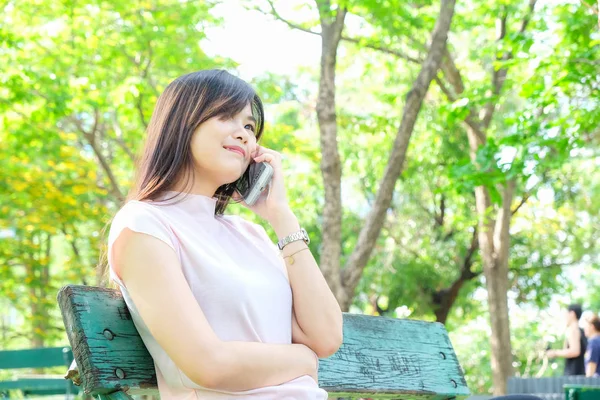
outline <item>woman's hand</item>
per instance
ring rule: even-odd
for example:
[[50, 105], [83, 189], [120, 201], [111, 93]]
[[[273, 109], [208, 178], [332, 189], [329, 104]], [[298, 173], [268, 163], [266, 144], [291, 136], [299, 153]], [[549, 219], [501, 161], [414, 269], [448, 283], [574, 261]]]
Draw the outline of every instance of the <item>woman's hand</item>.
[[267, 162], [272, 166], [274, 171], [272, 179], [268, 187], [260, 196], [254, 205], [249, 206], [242, 199], [241, 203], [252, 211], [272, 224], [283, 215], [290, 211], [286, 195], [282, 165], [282, 158], [281, 154], [273, 150], [261, 146], [257, 146], [257, 152], [254, 158], [254, 162], [258, 163], [263, 162]]

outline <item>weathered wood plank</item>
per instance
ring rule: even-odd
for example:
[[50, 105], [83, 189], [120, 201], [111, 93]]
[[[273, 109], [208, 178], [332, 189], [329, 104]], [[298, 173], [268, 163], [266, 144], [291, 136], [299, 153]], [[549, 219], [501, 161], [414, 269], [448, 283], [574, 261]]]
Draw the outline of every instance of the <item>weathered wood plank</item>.
[[60, 378], [18, 378], [18, 379], [2, 381], [0, 383], [0, 392], [11, 390], [19, 390], [24, 392], [47, 391], [58, 394], [67, 393], [68, 390], [72, 393], [76, 393], [77, 389], [73, 387], [70, 381]]
[[[334, 356], [321, 360], [319, 375], [319, 385], [331, 394], [348, 397], [371, 397], [409, 400], [424, 399], [437, 400], [466, 398], [469, 392], [444, 326], [437, 323], [348, 314], [344, 314], [344, 344]], [[89, 394], [107, 394], [122, 390], [131, 394], [156, 390], [156, 380], [153, 362], [137, 333], [121, 294], [115, 290], [92, 287], [69, 285], [60, 290], [58, 297], [65, 325], [75, 358], [79, 366], [85, 392]]]
[[319, 375], [319, 385], [329, 392], [349, 394], [366, 392], [373, 395], [385, 394], [422, 395], [427, 393], [440, 395], [440, 398], [451, 398], [455, 396], [467, 396], [469, 392], [447, 332], [442, 324], [411, 320], [401, 320], [389, 318], [360, 315], [344, 314], [344, 344], [337, 353], [328, 359], [322, 360]]
[[85, 393], [90, 394], [105, 394], [120, 390], [127, 391], [131, 388], [156, 388], [156, 379], [153, 361], [137, 332], [125, 303], [118, 291], [102, 288], [73, 285], [64, 287], [59, 293], [58, 299], [67, 333], [79, 371]]

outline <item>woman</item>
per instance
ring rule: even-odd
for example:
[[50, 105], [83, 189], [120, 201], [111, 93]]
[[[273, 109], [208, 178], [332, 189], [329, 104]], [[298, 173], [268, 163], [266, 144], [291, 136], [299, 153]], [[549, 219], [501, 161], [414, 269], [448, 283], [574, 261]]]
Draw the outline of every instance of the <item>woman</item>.
[[[342, 341], [342, 313], [307, 245], [308, 241], [287, 201], [280, 155], [257, 144], [263, 132], [263, 107], [259, 98], [248, 84], [224, 71], [210, 70], [188, 74], [173, 81], [159, 97], [148, 130], [148, 137], [137, 173], [136, 183], [125, 204], [113, 218], [109, 235], [108, 260], [111, 278], [119, 285], [136, 326], [155, 363], [161, 399], [325, 399], [328, 395], [317, 384], [318, 357], [327, 357], [336, 352]], [[239, 217], [222, 215], [230, 199], [239, 200], [234, 186], [252, 162], [267, 162], [275, 169], [270, 187], [250, 209], [270, 223], [282, 248], [281, 254], [262, 228]]]
[[585, 364], [586, 377], [596, 377], [600, 376], [598, 365], [600, 362], [600, 318], [595, 315], [586, 320], [585, 329], [585, 335], [588, 339], [588, 343], [584, 358]]

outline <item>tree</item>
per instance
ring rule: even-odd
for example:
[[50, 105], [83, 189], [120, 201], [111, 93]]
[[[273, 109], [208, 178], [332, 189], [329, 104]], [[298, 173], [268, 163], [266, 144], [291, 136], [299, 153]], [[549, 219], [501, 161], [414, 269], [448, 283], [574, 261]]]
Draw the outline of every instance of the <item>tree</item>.
[[[391, 203], [396, 181], [401, 173], [409, 141], [425, 95], [440, 65], [454, 10], [454, 0], [442, 0], [438, 19], [432, 33], [431, 44], [419, 75], [408, 93], [400, 125], [378, 193], [369, 216], [358, 237], [357, 245], [348, 259], [345, 266], [341, 268], [342, 248], [341, 244], [342, 208], [341, 187], [342, 173], [337, 141], [337, 122], [335, 96], [335, 76], [337, 52], [344, 26], [344, 20], [348, 10], [342, 3], [335, 7], [328, 1], [317, 1], [321, 31], [317, 33], [287, 21], [288, 25], [320, 35], [322, 39], [321, 72], [317, 105], [317, 113], [321, 137], [321, 169], [325, 190], [322, 230], [323, 234], [320, 261], [322, 271], [344, 311], [348, 309], [353, 299], [354, 293], [384, 223], [386, 211]], [[282, 19], [271, 3], [273, 13], [277, 18]]]
[[[525, 115], [522, 110], [515, 112], [510, 102], [524, 103], [510, 93], [503, 95], [503, 89], [507, 86], [515, 88], [519, 79], [509, 79], [509, 68], [517, 74], [527, 58], [522, 56], [520, 61], [513, 60], [517, 52], [529, 52], [531, 59], [536, 57], [529, 51], [532, 43], [530, 36], [526, 34], [536, 3], [531, 0], [524, 11], [516, 4], [507, 4], [500, 6], [496, 13], [497, 41], [490, 80], [485, 87], [491, 88], [490, 94], [482, 96], [472, 95], [473, 87], [466, 95], [462, 75], [449, 52], [441, 69], [452, 87], [453, 93], [438, 79], [439, 87], [451, 101], [455, 102], [462, 98], [468, 99], [464, 120], [473, 168], [485, 175], [486, 181], [475, 181], [475, 196], [479, 220], [478, 239], [482, 257], [487, 289], [492, 331], [492, 366], [495, 394], [504, 394], [506, 381], [511, 374], [513, 361], [509, 327], [507, 295], [509, 286], [510, 219], [536, 189], [528, 180], [533, 174], [525, 172], [533, 166], [539, 181], [548, 173], [562, 164], [576, 144], [576, 139], [582, 132], [574, 133], [569, 131], [570, 122], [562, 120], [560, 109], [557, 101], [545, 94], [545, 85], [539, 81], [548, 64], [542, 63], [530, 85], [524, 85], [530, 92], [520, 99], [531, 99], [526, 107], [533, 110]], [[501, 159], [500, 153], [501, 147], [510, 147], [516, 151], [512, 160], [507, 162]], [[554, 154], [552, 160], [533, 156], [544, 148]], [[570, 95], [561, 89], [551, 90], [555, 92], [555, 99]], [[564, 133], [553, 139], [548, 133], [557, 128]], [[495, 112], [500, 108], [504, 115], [500, 118], [495, 118]], [[521, 198], [517, 205], [512, 205], [519, 193]], [[509, 116], [514, 112], [520, 116], [515, 120]], [[510, 21], [517, 19], [521, 15], [518, 25]]]
[[55, 296], [59, 287], [67, 283], [101, 283], [92, 271], [105, 238], [102, 234], [111, 214], [121, 205], [130, 184], [134, 163], [152, 107], [161, 88], [170, 80], [193, 68], [234, 67], [234, 63], [226, 59], [214, 60], [203, 53], [199, 45], [204, 28], [219, 22], [208, 13], [212, 4], [185, 2], [155, 2], [134, 7], [114, 1], [93, 4], [57, 3], [49, 7], [45, 2], [35, 1], [15, 7], [12, 1], [3, 6], [2, 19], [3, 58], [7, 66], [0, 75], [3, 86], [0, 102], [0, 163], [4, 173], [0, 179], [0, 207], [2, 214], [0, 229], [9, 233], [0, 242], [0, 278], [3, 283], [0, 293], [26, 318], [26, 335], [32, 346], [40, 346], [59, 337], [61, 321], [57, 316]]

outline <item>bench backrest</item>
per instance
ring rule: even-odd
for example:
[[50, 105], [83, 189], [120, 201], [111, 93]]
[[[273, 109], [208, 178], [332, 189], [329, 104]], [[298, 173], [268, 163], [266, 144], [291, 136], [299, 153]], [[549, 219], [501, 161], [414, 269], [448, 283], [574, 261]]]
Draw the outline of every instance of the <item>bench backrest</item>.
[[[16, 350], [10, 350], [0, 351], [0, 370], [13, 369], [21, 369], [28, 368], [33, 369], [62, 366], [67, 367], [71, 364], [73, 357], [72, 350], [68, 347], [54, 347], [50, 348], [39, 348]], [[6, 398], [11, 391], [19, 392], [26, 397], [35, 395], [38, 396], [64, 394], [76, 394], [78, 391], [71, 382], [66, 380], [61, 377], [57, 377], [50, 375], [29, 374], [26, 376], [18, 376], [8, 380], [0, 380], [0, 398]]]
[[72, 350], [68, 347], [53, 347], [49, 348], [39, 348], [15, 350], [8, 350], [0, 351], [0, 370], [7, 369], [38, 368], [42, 368], [60, 366], [68, 366], [73, 359]]
[[[330, 358], [321, 360], [319, 372], [319, 386], [329, 392], [339, 396], [358, 397], [374, 397], [384, 395], [409, 395], [411, 399], [463, 399], [470, 393], [444, 325], [437, 323], [348, 314], [344, 314], [344, 343], [337, 353]], [[70, 285], [60, 289], [58, 299], [67, 333], [78, 367], [84, 390], [88, 394], [105, 394], [119, 391], [136, 394], [156, 391], [156, 379], [153, 361], [137, 332], [125, 303], [119, 291], [104, 288]]]

